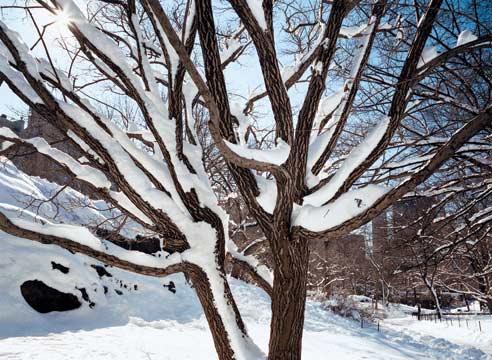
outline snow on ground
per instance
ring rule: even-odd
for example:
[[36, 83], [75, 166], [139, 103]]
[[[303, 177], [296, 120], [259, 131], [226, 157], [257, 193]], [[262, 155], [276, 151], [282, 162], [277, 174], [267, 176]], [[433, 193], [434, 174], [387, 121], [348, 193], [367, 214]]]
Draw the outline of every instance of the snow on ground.
[[[76, 330], [72, 323], [68, 331], [44, 329], [44, 333], [37, 331], [38, 336], [28, 336], [35, 329], [24, 327], [24, 335], [0, 339], [0, 359], [7, 359], [119, 359], [216, 359], [211, 337], [204, 316], [198, 311], [199, 303], [184, 299], [194, 295], [184, 292], [180, 293], [178, 285], [178, 293], [172, 297], [163, 297], [161, 302], [154, 298], [139, 303], [149, 311], [156, 309], [155, 320], [146, 320], [131, 316], [126, 324], [108, 327], [105, 323], [106, 319], [93, 320], [93, 327]], [[319, 303], [308, 302], [303, 349], [304, 359], [318, 360], [327, 358], [342, 359], [490, 359], [486, 352], [468, 344], [458, 344], [442, 337], [445, 328], [424, 336], [413, 329], [413, 325], [408, 319], [384, 321], [383, 331], [378, 333], [375, 329], [361, 329], [357, 322], [339, 317], [325, 310]], [[269, 302], [266, 295], [261, 290], [233, 280], [233, 291], [237, 298], [251, 335], [263, 350], [267, 349], [268, 338]], [[181, 307], [177, 313], [172, 308], [184, 300], [187, 305]], [[165, 309], [171, 311], [163, 319], [159, 319]], [[52, 323], [58, 323], [59, 318], [53, 316]], [[412, 330], [405, 330], [406, 324], [411, 324]], [[146, 280], [151, 283], [156, 280], [150, 278]]]
[[[91, 265], [101, 264], [83, 255], [73, 255], [57, 246], [40, 244], [2, 234], [0, 240], [0, 338], [32, 335], [43, 336], [51, 332], [58, 332], [78, 330], [92, 330], [97, 328], [128, 324], [129, 317], [138, 317], [146, 320], [165, 319], [182, 322], [188, 322], [199, 317], [202, 313], [193, 290], [186, 284], [183, 277], [178, 275], [161, 280], [134, 274], [111, 267], [105, 268], [113, 277], [99, 277]], [[40, 314], [29, 306], [22, 297], [19, 286], [25, 281], [39, 279], [49, 286], [63, 292], [75, 294], [82, 305], [79, 309], [67, 312], [55, 312]], [[66, 275], [52, 268], [51, 261], [67, 266], [70, 270]], [[86, 289], [90, 300], [97, 305], [90, 309], [89, 303], [83, 299], [80, 288]], [[161, 285], [166, 285], [172, 280], [176, 285], [177, 293], [172, 293]], [[109, 290], [105, 295], [104, 286]]]
[[[181, 275], [160, 279], [138, 275], [108, 267], [112, 277], [99, 277], [91, 266], [99, 263], [87, 257], [73, 254], [58, 247], [29, 242], [0, 232], [0, 359], [50, 360], [91, 359], [143, 359], [216, 359], [211, 335], [194, 291]], [[319, 303], [308, 300], [303, 345], [304, 359], [318, 360], [327, 358], [340, 359], [492, 359], [492, 321], [487, 323], [483, 335], [470, 330], [432, 326], [427, 322], [416, 322], [398, 310], [382, 323], [382, 333], [373, 327], [361, 329], [358, 322], [336, 316]], [[270, 310], [269, 298], [262, 290], [231, 279], [232, 288], [252, 338], [266, 352], [268, 345]], [[63, 292], [70, 292], [78, 297], [83, 306], [70, 312], [41, 314], [32, 309], [21, 296], [20, 286], [24, 281], [38, 279]], [[0, 202], [20, 205], [23, 199], [33, 194], [40, 199], [49, 197], [55, 187], [41, 180], [24, 177], [11, 166], [0, 169]], [[58, 219], [83, 223], [102, 214], [89, 210], [65, 212], [62, 208]], [[70, 268], [67, 275], [51, 267], [51, 260]], [[79, 288], [85, 288], [95, 307], [83, 299]], [[175, 282], [177, 291], [174, 295], [164, 286], [171, 281]], [[44, 214], [57, 210], [47, 203], [42, 205]]]
[[387, 319], [382, 322], [382, 326], [409, 336], [421, 342], [426, 342], [430, 339], [435, 338], [439, 338], [460, 346], [479, 349], [485, 354], [489, 354], [489, 358], [492, 358], [492, 317], [488, 315], [477, 316], [469, 315], [461, 315], [458, 323], [458, 316], [447, 316], [441, 321], [432, 321], [426, 320], [418, 321], [417, 319], [408, 317]]

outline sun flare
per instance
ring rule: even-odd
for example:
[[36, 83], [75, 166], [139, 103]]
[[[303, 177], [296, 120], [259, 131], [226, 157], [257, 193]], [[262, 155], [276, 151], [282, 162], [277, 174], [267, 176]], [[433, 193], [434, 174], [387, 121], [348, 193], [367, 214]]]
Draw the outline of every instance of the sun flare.
[[67, 27], [71, 22], [72, 20], [68, 12], [63, 10], [61, 11], [56, 12], [58, 13], [53, 14], [53, 23], [58, 26], [58, 27], [63, 28]]

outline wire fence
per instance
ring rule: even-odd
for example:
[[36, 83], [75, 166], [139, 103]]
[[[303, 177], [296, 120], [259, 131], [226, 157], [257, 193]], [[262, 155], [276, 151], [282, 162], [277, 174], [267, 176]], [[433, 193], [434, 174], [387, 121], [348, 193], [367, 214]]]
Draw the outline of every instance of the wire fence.
[[490, 315], [479, 313], [443, 313], [441, 317], [436, 313], [423, 313], [425, 314], [412, 313], [412, 317], [416, 318], [420, 321], [426, 321], [431, 322], [437, 324], [444, 324], [447, 326], [455, 326], [459, 328], [465, 328], [482, 332], [486, 332], [486, 322], [479, 318], [469, 318], [472, 316], [490, 316]]
[[[411, 313], [412, 316], [420, 321], [424, 321], [441, 326], [463, 328], [482, 333], [492, 331], [492, 323], [485, 320], [492, 320], [492, 316], [488, 314], [478, 313], [444, 313], [440, 319], [437, 313], [427, 313], [418, 315], [417, 313]], [[360, 327], [364, 329], [369, 329], [376, 330], [379, 332], [383, 332], [384, 321], [377, 319], [369, 319], [362, 317], [360, 319]], [[479, 317], [477, 318], [469, 318], [474, 315]], [[488, 316], [491, 319], [487, 319]]]

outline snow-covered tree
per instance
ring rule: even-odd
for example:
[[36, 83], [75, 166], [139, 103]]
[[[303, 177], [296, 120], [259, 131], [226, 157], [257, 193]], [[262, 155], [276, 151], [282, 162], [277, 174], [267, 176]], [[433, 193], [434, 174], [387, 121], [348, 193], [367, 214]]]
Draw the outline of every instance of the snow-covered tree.
[[[489, 89], [491, 34], [490, 24], [482, 24], [482, 11], [456, 9], [454, 3], [432, 0], [422, 6], [417, 2], [376, 0], [366, 4], [355, 0], [312, 1], [232, 0], [220, 3], [220, 18], [209, 0], [190, 0], [174, 8], [158, 0], [94, 0], [84, 13], [73, 0], [35, 0], [20, 8], [31, 16], [33, 32], [38, 32], [46, 55], [36, 56], [16, 33], [0, 22], [0, 77], [20, 99], [64, 134], [83, 156], [75, 158], [41, 138], [21, 139], [6, 128], [0, 128], [3, 147], [25, 144], [57, 162], [101, 199], [162, 240], [167, 256], [159, 257], [121, 249], [80, 226], [54, 223], [33, 215], [31, 219], [20, 218], [16, 209], [3, 204], [0, 209], [0, 229], [21, 238], [56, 245], [130, 271], [159, 277], [182, 271], [193, 283], [208, 320], [219, 359], [262, 357], [249, 338], [228, 284], [224, 268], [227, 253], [264, 286], [271, 284], [272, 316], [268, 359], [300, 359], [309, 257], [309, 242], [335, 239], [362, 226], [427, 179], [471, 139], [480, 139], [492, 122], [491, 100], [468, 84], [475, 98], [449, 96], [448, 88], [459, 91], [460, 74], [478, 71], [481, 88]], [[206, 111], [207, 129], [215, 149], [223, 157], [240, 195], [268, 240], [273, 260], [273, 280], [254, 258], [238, 253], [228, 238], [228, 216], [220, 209], [202, 161], [203, 151], [197, 139], [196, 108]], [[249, 95], [244, 104], [233, 102], [225, 69], [249, 48], [258, 58], [264, 89]], [[32, 14], [42, 9], [62, 20], [72, 37], [65, 43], [67, 61], [54, 61], [51, 46], [43, 40], [44, 29]], [[427, 110], [436, 107], [464, 111], [468, 118], [447, 137], [439, 137], [426, 126], [423, 132], [408, 124], [422, 124]], [[99, 104], [109, 89], [115, 97], [133, 103], [139, 115], [132, 121], [111, 121], [101, 109], [116, 108], [112, 103]], [[260, 104], [268, 108], [262, 122], [273, 120], [274, 147], [263, 148], [254, 141], [254, 108]], [[225, 34], [216, 31], [229, 16], [240, 25]], [[471, 17], [477, 31], [461, 29], [460, 21]], [[445, 27], [439, 18], [454, 18], [455, 26]], [[413, 157], [415, 143], [425, 150], [425, 155]], [[295, 61], [281, 69], [281, 63], [294, 54]], [[441, 121], [452, 123], [453, 110]], [[3, 10], [19, 11], [18, 4]], [[478, 1], [469, 1], [478, 9]]]

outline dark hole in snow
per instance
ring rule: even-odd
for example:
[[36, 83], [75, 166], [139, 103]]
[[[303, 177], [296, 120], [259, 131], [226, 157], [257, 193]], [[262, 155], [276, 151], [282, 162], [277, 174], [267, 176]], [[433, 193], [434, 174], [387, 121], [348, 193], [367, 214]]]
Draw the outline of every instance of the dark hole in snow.
[[173, 281], [170, 281], [168, 285], [164, 284], [163, 283], [163, 287], [167, 287], [169, 291], [173, 293], [173, 294], [176, 293], [176, 289], [175, 285]]
[[104, 291], [104, 294], [107, 294], [108, 290], [108, 287], [104, 285], [103, 287]]
[[123, 295], [123, 292], [117, 289], [115, 289], [115, 292], [119, 295]]
[[135, 291], [136, 289], [137, 291], [138, 287], [135, 283], [134, 288]]
[[30, 280], [23, 283], [20, 287], [21, 293], [26, 302], [35, 310], [41, 313], [46, 313], [54, 311], [67, 311], [79, 308], [81, 304], [76, 295], [59, 291], [38, 280]]
[[66, 274], [69, 272], [69, 268], [62, 265], [53, 261], [51, 261], [52, 269], [54, 270], [58, 270], [63, 273]]
[[103, 266], [97, 265], [92, 264], [91, 267], [95, 269], [99, 277], [102, 278], [103, 276], [112, 277], [112, 273], [111, 275]]

